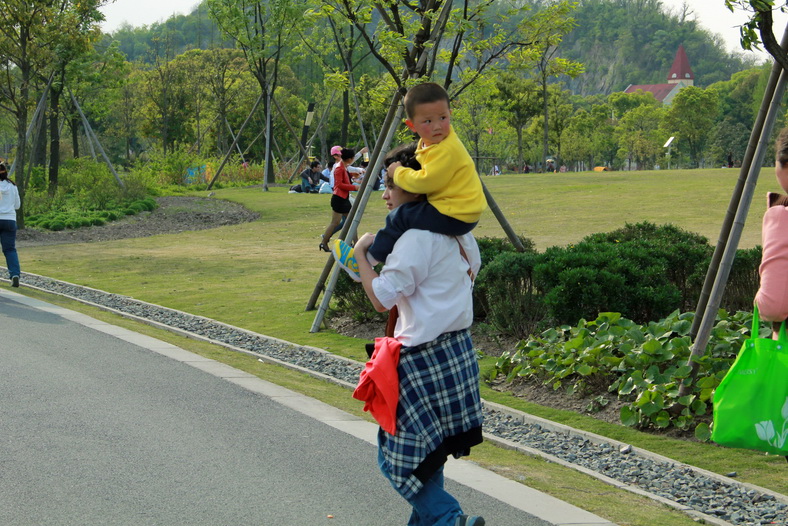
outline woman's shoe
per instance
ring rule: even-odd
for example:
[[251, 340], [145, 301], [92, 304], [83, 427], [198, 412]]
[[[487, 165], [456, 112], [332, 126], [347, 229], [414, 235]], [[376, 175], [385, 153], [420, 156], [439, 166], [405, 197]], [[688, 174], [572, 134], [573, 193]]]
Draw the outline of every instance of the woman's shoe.
[[320, 243], [319, 246], [319, 250], [326, 252], [330, 252], [330, 250], [324, 243]]

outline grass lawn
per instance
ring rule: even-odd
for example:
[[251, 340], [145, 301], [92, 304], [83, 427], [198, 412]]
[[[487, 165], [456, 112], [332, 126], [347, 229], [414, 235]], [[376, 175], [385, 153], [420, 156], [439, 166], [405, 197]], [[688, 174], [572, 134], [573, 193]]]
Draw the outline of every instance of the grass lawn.
[[[362, 361], [365, 357], [363, 342], [325, 330], [309, 333], [316, 312], [304, 311], [328, 255], [317, 250], [319, 238], [330, 218], [329, 195], [288, 193], [283, 187], [264, 192], [259, 188], [217, 190], [214, 197], [239, 202], [262, 215], [257, 222], [202, 231], [101, 243], [32, 247], [19, 250], [23, 270], [124, 295], [205, 316], [260, 333], [317, 347]], [[577, 242], [586, 235], [620, 228], [626, 222], [670, 223], [708, 237], [715, 244], [739, 170], [713, 169], [705, 170], [507, 175], [483, 178], [516, 232], [534, 240], [538, 249]], [[788, 494], [785, 460], [753, 453], [727, 450], [708, 444], [684, 443], [615, 426], [598, 426], [593, 419], [527, 406], [528, 412], [551, 414], [553, 419], [610, 436], [721, 473], [739, 471], [739, 478]], [[766, 192], [780, 190], [769, 167], [764, 172], [739, 246], [752, 247], [760, 242], [760, 228]], [[384, 222], [385, 208], [377, 191], [363, 217], [359, 231], [376, 231]], [[624, 520], [644, 505], [625, 499], [624, 512], [616, 517], [588, 508], [621, 524], [688, 524], [681, 515], [678, 522], [654, 521]], [[519, 464], [533, 462], [508, 453], [490, 453], [489, 466], [505, 462], [504, 470], [520, 470]], [[504, 233], [488, 210], [475, 231], [476, 235], [501, 237]], [[557, 483], [573, 487], [575, 474]], [[510, 398], [503, 403], [523, 404]]]

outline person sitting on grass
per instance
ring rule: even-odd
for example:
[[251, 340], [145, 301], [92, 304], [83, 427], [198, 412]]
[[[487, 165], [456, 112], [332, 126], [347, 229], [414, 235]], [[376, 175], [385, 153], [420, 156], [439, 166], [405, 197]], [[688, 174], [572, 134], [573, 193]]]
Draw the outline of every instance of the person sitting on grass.
[[319, 190], [321, 175], [320, 168], [321, 170], [321, 165], [319, 161], [316, 160], [311, 162], [309, 167], [304, 170], [301, 174], [301, 184], [303, 193], [317, 193]]
[[[470, 448], [481, 443], [483, 417], [479, 386], [479, 368], [469, 329], [473, 319], [472, 284], [481, 263], [479, 250], [473, 235], [450, 236], [419, 229], [408, 229], [396, 241], [379, 275], [373, 268], [365, 255], [377, 237], [367, 232], [356, 243], [361, 281], [366, 293], [376, 310], [383, 312], [396, 306], [399, 314], [393, 333], [400, 357], [394, 362], [398, 378], [398, 401], [393, 419], [396, 429], [393, 434], [380, 427], [378, 434], [378, 467], [395, 489], [413, 508], [408, 524], [439, 526], [484, 526], [483, 517], [466, 515], [455, 497], [444, 489], [444, 465], [450, 454], [456, 458], [470, 454]], [[390, 212], [410, 203], [424, 202], [425, 196], [408, 192], [396, 184], [392, 177], [387, 175], [383, 197]], [[413, 161], [414, 144], [408, 161], [407, 148], [393, 152], [387, 160], [398, 159], [405, 166]]]
[[[447, 235], [463, 235], [471, 231], [477, 224], [486, 205], [481, 183], [473, 161], [451, 126], [451, 111], [447, 92], [439, 84], [425, 83], [412, 87], [405, 96], [406, 125], [420, 137], [415, 155], [421, 167], [417, 170], [394, 162], [388, 168], [388, 172], [397, 186], [409, 192], [426, 195], [427, 201], [409, 202], [393, 211], [387, 216], [385, 226], [375, 235], [375, 241], [366, 254], [372, 263], [385, 262], [397, 240], [405, 231], [415, 228]], [[360, 281], [357, 262], [352, 247], [341, 240], [336, 240], [331, 248], [337, 263], [356, 281]]]

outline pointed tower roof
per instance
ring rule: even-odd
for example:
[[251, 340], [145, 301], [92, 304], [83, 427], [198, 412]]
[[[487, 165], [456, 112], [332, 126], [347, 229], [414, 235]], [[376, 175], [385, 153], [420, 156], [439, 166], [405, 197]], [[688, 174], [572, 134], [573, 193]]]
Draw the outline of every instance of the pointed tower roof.
[[669, 84], [675, 84], [681, 81], [685, 81], [691, 85], [694, 84], [694, 76], [689, 64], [683, 45], [680, 45], [678, 49], [672, 66], [669, 72], [667, 80]]

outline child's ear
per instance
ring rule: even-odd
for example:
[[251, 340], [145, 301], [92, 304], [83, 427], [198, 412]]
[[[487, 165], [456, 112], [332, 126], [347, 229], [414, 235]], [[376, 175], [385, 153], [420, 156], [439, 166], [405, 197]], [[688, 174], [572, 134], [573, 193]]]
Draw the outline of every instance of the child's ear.
[[406, 126], [414, 133], [416, 133], [416, 131], [414, 125], [410, 119], [406, 119], [405, 122]]

